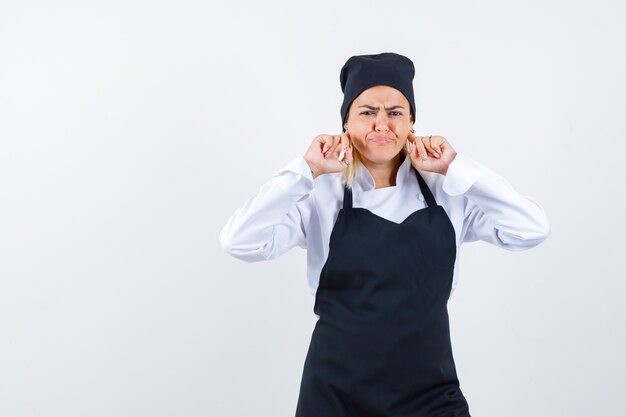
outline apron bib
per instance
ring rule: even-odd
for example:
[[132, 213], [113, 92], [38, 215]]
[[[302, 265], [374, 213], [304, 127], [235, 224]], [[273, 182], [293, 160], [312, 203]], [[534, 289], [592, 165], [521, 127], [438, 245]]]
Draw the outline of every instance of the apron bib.
[[469, 417], [469, 407], [460, 389], [452, 353], [448, 319], [447, 302], [450, 295], [456, 251], [455, 230], [443, 207], [438, 205], [422, 177], [414, 170], [428, 207], [412, 212], [402, 223], [392, 222], [364, 208], [352, 208], [352, 190], [344, 186], [343, 208], [339, 212], [330, 237], [328, 258], [322, 269], [313, 310], [319, 317], [315, 326], [305, 361], [295, 417]]

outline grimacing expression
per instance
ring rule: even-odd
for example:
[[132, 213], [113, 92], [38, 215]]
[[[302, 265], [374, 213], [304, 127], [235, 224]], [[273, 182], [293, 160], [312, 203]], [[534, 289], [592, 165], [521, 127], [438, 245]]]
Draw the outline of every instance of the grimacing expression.
[[399, 154], [406, 142], [411, 128], [414, 122], [409, 103], [403, 93], [392, 87], [384, 85], [378, 85], [363, 91], [351, 104], [345, 125], [354, 146], [366, 162], [379, 163], [385, 163], [393, 159]]

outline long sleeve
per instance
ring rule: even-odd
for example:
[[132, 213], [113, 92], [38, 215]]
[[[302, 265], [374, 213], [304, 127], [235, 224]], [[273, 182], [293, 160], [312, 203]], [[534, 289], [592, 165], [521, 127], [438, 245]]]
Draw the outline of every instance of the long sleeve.
[[450, 165], [444, 180], [443, 191], [450, 195], [458, 195], [463, 194], [466, 199], [465, 204], [463, 227], [461, 234], [461, 240], [465, 242], [481, 240], [509, 250], [523, 250], [536, 246], [547, 238], [551, 231], [547, 216], [543, 208], [534, 200], [517, 192], [505, 179], [488, 168], [464, 154], [458, 153]]
[[277, 257], [296, 246], [306, 248], [306, 230], [302, 210], [307, 208], [308, 198], [313, 189], [314, 183], [309, 167], [303, 157], [298, 157], [281, 169], [268, 181], [261, 186], [256, 196], [250, 198], [238, 209], [234, 213], [223, 227], [219, 235], [219, 241], [226, 252], [235, 257], [244, 261], [253, 262], [272, 259]]

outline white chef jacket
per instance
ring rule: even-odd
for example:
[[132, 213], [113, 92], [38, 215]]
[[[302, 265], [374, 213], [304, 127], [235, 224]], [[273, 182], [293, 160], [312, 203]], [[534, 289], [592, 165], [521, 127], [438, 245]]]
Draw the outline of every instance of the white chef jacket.
[[[343, 202], [343, 186], [340, 173], [323, 174], [313, 180], [310, 168], [303, 157], [297, 157], [274, 174], [272, 178], [261, 186], [256, 196], [251, 197], [233, 213], [221, 230], [219, 240], [226, 252], [239, 259], [250, 262], [274, 259], [296, 246], [307, 249], [307, 275], [309, 292], [314, 296], [318, 286], [321, 270], [328, 256], [330, 235]], [[445, 175], [419, 170], [439, 206], [443, 206], [455, 230], [457, 249], [451, 295], [458, 283], [460, 245], [464, 242], [482, 240], [509, 250], [524, 250], [534, 247], [546, 239], [550, 233], [550, 226], [544, 209], [534, 200], [517, 192], [504, 178], [465, 154], [457, 152]], [[373, 177], [364, 165], [359, 166], [360, 174], [353, 183], [353, 207], [362, 207], [390, 221], [400, 223], [413, 212], [427, 206], [409, 158], [405, 157], [397, 172], [396, 185], [376, 189]]]

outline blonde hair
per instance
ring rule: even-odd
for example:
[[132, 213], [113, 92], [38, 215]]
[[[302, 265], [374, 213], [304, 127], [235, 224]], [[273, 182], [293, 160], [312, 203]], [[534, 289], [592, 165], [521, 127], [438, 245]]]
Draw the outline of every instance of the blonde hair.
[[[354, 180], [359, 177], [359, 168], [362, 163], [360, 153], [352, 143], [350, 140], [350, 145], [352, 149], [352, 163], [343, 171], [342, 180], [342, 184], [347, 185], [347, 187], [351, 189]], [[407, 140], [401, 151], [405, 157], [409, 157], [410, 150], [409, 145], [409, 140]]]

